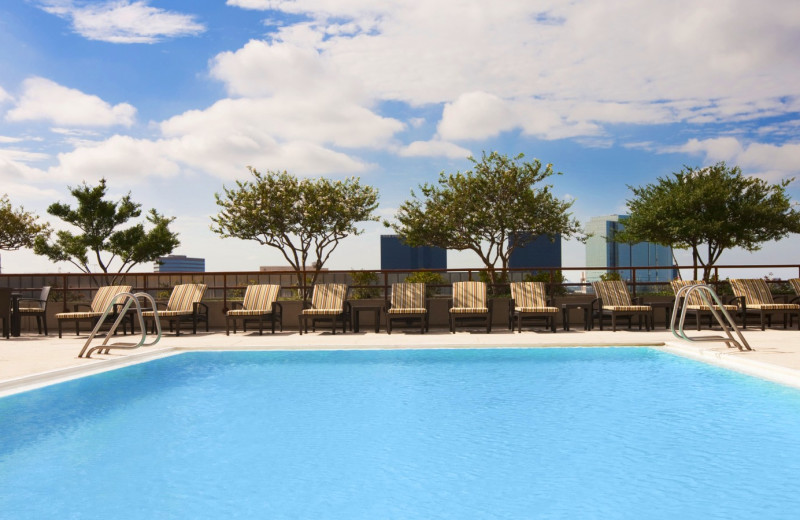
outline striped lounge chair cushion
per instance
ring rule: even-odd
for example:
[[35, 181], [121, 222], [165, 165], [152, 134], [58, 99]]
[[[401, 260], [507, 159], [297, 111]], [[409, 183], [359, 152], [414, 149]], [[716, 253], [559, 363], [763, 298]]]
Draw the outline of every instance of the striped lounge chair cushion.
[[347, 291], [347, 284], [330, 283], [330, 284], [315, 285], [312, 297], [312, 308], [303, 310], [301, 314], [310, 315], [336, 315], [344, 312], [344, 303]]
[[800, 296], [800, 278], [794, 278], [789, 280], [789, 282], [792, 288], [796, 295]]
[[236, 309], [227, 311], [227, 316], [260, 316], [272, 313], [272, 310], [252, 309]]
[[[689, 293], [685, 300], [687, 309], [690, 310], [709, 311], [712, 306], [715, 310], [719, 310], [722, 308], [729, 311], [735, 311], [738, 307], [734, 305], [722, 305], [722, 307], [716, 304], [714, 304], [710, 307], [705, 303], [700, 292], [695, 290]], [[673, 290], [677, 295], [681, 288], [696, 285], [706, 285], [704, 281], [698, 280], [672, 280], [670, 283]], [[709, 300], [713, 302], [713, 300], [709, 295]]]
[[514, 301], [515, 310], [519, 312], [528, 313], [557, 313], [559, 309], [547, 305], [546, 290], [546, 285], [542, 282], [515, 282], [510, 284], [511, 288], [511, 296]]
[[775, 303], [770, 291], [765, 280], [759, 279], [731, 279], [730, 281], [734, 294], [738, 297], [744, 297], [747, 308], [755, 310], [782, 310], [787, 311], [796, 310], [800, 310], [800, 305], [796, 304], [791, 304]]
[[467, 281], [465, 282], [457, 282], [453, 283], [453, 306], [450, 310], [451, 313], [459, 314], [480, 313], [488, 313], [486, 293], [486, 284], [478, 281]]
[[273, 304], [277, 299], [280, 289], [280, 285], [272, 284], [263, 284], [261, 285], [251, 285], [247, 287], [242, 304], [242, 309], [236, 309], [227, 311], [227, 316], [255, 316], [273, 313]]
[[44, 311], [45, 310], [40, 307], [20, 307], [19, 310], [22, 313], [43, 313]]
[[392, 283], [391, 306], [387, 313], [391, 314], [424, 314], [428, 312], [425, 306], [425, 293], [426, 287], [425, 283], [411, 283], [407, 282], [403, 283]]
[[648, 312], [652, 310], [652, 307], [645, 305], [613, 305], [611, 306], [607, 305], [603, 305], [603, 309], [618, 312]]
[[[178, 311], [162, 310], [164, 311], [158, 311], [158, 316], [161, 317], [191, 316], [193, 313], [193, 311], [180, 310]], [[152, 311], [145, 311], [141, 313], [145, 317], [154, 317], [155, 313]]]
[[633, 306], [633, 304], [625, 282], [620, 280], [614, 280], [610, 281], [606, 281], [592, 282], [592, 285], [598, 298], [602, 299], [603, 303], [603, 308], [622, 307], [626, 307]]
[[132, 287], [129, 285], [117, 285], [99, 287], [90, 305], [91, 311], [59, 313], [55, 315], [57, 319], [87, 319], [101, 316], [107, 307], [118, 294], [125, 292], [130, 292]]
[[[207, 287], [205, 284], [181, 284], [174, 287], [167, 305], [167, 309], [158, 311], [159, 317], [171, 317], [191, 315], [194, 314], [194, 304], [201, 301]], [[146, 311], [142, 313], [144, 317], [154, 317], [155, 313], [152, 311]]]

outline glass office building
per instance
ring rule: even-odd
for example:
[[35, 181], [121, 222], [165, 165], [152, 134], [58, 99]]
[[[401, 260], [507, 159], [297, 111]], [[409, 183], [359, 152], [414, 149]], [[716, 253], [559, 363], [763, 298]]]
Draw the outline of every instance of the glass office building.
[[[627, 215], [610, 215], [592, 218], [586, 225], [586, 231], [593, 235], [586, 241], [586, 267], [672, 267], [672, 269], [636, 269], [636, 279], [637, 283], [648, 282], [668, 282], [677, 277], [677, 271], [674, 267], [672, 248], [648, 242], [630, 243], [620, 243], [612, 241], [615, 234], [623, 229]], [[598, 281], [602, 275], [613, 271], [605, 269], [591, 269], [586, 272], [587, 282]], [[623, 280], [632, 280], [632, 270], [622, 269], [617, 271]]]
[[205, 258], [191, 258], [184, 255], [169, 255], [164, 257], [159, 257], [155, 265], [154, 272], [205, 272]]
[[[550, 268], [554, 267], [558, 268], [562, 267], [561, 244], [561, 238], [560, 234], [556, 234], [552, 239], [546, 235], [539, 235], [535, 239], [520, 247], [513, 250], [509, 259], [509, 268]], [[514, 244], [515, 236], [512, 235], [509, 239], [509, 245]]]
[[380, 245], [381, 249], [381, 269], [404, 269], [447, 268], [447, 250], [442, 248], [429, 246], [415, 247], [408, 246], [396, 235], [381, 235]]

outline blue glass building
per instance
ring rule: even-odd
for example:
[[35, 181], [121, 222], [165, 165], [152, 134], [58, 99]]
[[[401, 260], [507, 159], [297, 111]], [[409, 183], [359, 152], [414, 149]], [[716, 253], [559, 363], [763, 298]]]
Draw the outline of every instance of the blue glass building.
[[[539, 235], [535, 239], [520, 247], [513, 250], [509, 259], [509, 268], [559, 268], [562, 266], [561, 243], [561, 238], [560, 234], [556, 234], [552, 240], [546, 235]], [[509, 245], [513, 245], [515, 238], [513, 234], [509, 239]]]
[[159, 257], [155, 265], [154, 272], [205, 272], [205, 258], [191, 258], [184, 255], [169, 255], [164, 257]]
[[[586, 224], [586, 231], [593, 235], [586, 241], [586, 262], [588, 267], [673, 267], [672, 269], [636, 269], [636, 282], [668, 282], [677, 277], [677, 271], [674, 266], [672, 247], [647, 242], [631, 243], [621, 243], [612, 241], [615, 234], [623, 229], [627, 215], [609, 215], [593, 218]], [[588, 282], [599, 280], [601, 275], [611, 272], [610, 270], [594, 270], [587, 270], [586, 278]], [[623, 280], [631, 280], [633, 271], [622, 269], [617, 271]]]
[[381, 269], [426, 269], [447, 268], [447, 250], [442, 248], [429, 246], [415, 247], [409, 246], [400, 240], [397, 235], [381, 235], [380, 248], [381, 246]]

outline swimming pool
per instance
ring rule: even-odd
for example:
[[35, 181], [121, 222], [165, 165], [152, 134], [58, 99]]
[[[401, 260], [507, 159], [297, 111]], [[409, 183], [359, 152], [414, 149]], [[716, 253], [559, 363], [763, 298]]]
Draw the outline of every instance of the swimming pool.
[[800, 391], [646, 348], [558, 348], [465, 350], [187, 353], [0, 399], [0, 518], [214, 518], [795, 518], [800, 504], [795, 480], [800, 472]]

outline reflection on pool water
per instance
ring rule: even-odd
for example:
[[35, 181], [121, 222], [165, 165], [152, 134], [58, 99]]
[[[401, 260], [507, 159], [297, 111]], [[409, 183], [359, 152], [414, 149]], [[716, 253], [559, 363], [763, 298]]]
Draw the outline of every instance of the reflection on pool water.
[[421, 518], [795, 518], [800, 504], [796, 478], [800, 473], [800, 391], [645, 348], [549, 349], [192, 353], [171, 357], [0, 399], [0, 518], [218, 519], [223, 518]]

